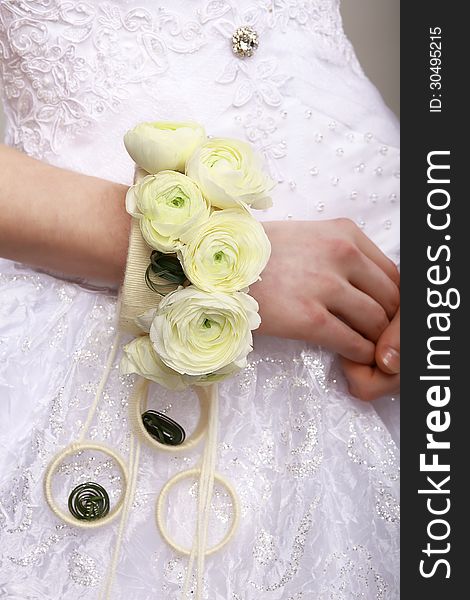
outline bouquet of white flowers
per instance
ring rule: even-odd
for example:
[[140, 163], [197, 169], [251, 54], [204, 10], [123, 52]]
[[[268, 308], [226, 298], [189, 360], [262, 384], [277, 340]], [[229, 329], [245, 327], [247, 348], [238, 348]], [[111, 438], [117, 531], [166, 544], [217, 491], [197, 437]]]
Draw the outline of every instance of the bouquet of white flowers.
[[252, 331], [260, 325], [257, 302], [248, 294], [248, 286], [258, 280], [270, 257], [270, 243], [262, 226], [250, 213], [250, 208], [265, 208], [273, 204], [268, 194], [274, 183], [262, 171], [260, 161], [249, 145], [241, 141], [221, 138], [207, 138], [203, 127], [193, 123], [155, 123], [140, 123], [124, 137], [126, 149], [139, 167], [135, 184], [129, 188], [126, 198], [126, 209], [139, 223], [142, 236], [152, 250], [146, 275], [147, 285], [156, 291], [155, 306], [137, 317], [135, 321], [143, 334], [126, 345], [120, 367], [122, 374], [135, 373], [172, 389], [182, 389], [189, 385], [205, 385], [219, 381], [245, 366], [248, 353], [252, 350]]

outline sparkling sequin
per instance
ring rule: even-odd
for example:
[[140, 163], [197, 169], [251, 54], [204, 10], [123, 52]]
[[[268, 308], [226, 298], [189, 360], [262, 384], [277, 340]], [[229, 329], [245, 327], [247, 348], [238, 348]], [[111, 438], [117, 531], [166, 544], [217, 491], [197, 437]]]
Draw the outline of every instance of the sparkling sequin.
[[98, 569], [95, 560], [91, 557], [74, 550], [69, 556], [68, 565], [68, 569], [71, 579], [77, 584], [86, 587], [91, 587], [95, 586], [100, 582], [102, 575]]
[[74, 529], [68, 526], [60, 524], [55, 527], [59, 532], [50, 535], [37, 545], [24, 556], [8, 556], [9, 559], [13, 564], [24, 567], [39, 563], [44, 555], [51, 550], [52, 546], [67, 537], [76, 537], [78, 532]]
[[323, 571], [324, 576], [323, 580], [329, 583], [322, 585], [319, 596], [329, 600], [348, 600], [366, 598], [372, 598], [371, 593], [376, 600], [387, 600], [388, 585], [374, 567], [370, 553], [363, 545], [354, 545], [346, 548], [342, 552], [338, 551], [334, 552], [326, 559]]
[[325, 203], [320, 201], [320, 202], [317, 203], [316, 208], [317, 212], [323, 212], [325, 208]]
[[376, 501], [375, 505], [376, 511], [380, 518], [390, 523], [399, 524], [400, 520], [400, 505], [398, 499], [394, 497], [386, 487], [380, 486], [376, 493]]
[[337, 186], [340, 180], [340, 178], [336, 176], [332, 176], [330, 180], [332, 185], [335, 186]]
[[327, 380], [326, 373], [327, 366], [318, 356], [306, 350], [301, 353], [301, 358], [303, 363], [307, 368], [310, 372], [314, 379], [317, 385], [319, 385], [322, 390], [327, 392], [328, 390]]
[[380, 424], [378, 416], [373, 420], [367, 415], [355, 413], [350, 418], [349, 424], [350, 436], [348, 442], [348, 455], [353, 462], [362, 465], [370, 471], [379, 473], [389, 481], [397, 481], [399, 477], [399, 467], [397, 455], [397, 448], [395, 443], [388, 433]]
[[370, 143], [371, 142], [373, 138], [373, 134], [369, 132], [366, 132], [364, 136], [364, 140], [368, 143]]
[[[29, 469], [24, 469], [15, 476], [8, 489], [0, 497], [0, 527], [6, 529], [6, 533], [17, 533], [30, 530], [32, 522], [32, 513], [33, 505], [31, 497], [31, 473]], [[7, 524], [12, 525], [7, 528]]]
[[302, 518], [293, 541], [291, 554], [284, 572], [279, 581], [267, 586], [263, 586], [253, 581], [249, 581], [257, 590], [262, 591], [270, 592], [285, 586], [288, 582], [292, 580], [299, 568], [300, 562], [303, 556], [308, 534], [313, 524], [313, 515], [319, 503], [319, 497], [316, 497], [310, 505], [307, 511]]
[[382, 167], [378, 167], [374, 169], [374, 173], [378, 176], [381, 176], [383, 173], [383, 169]]
[[319, 172], [319, 169], [316, 167], [312, 167], [309, 171], [310, 175], [314, 176], [318, 176]]
[[323, 138], [323, 135], [319, 133], [316, 133], [314, 137], [315, 142], [319, 143], [322, 142]]
[[358, 192], [354, 190], [350, 193], [350, 199], [352, 200], [356, 200], [358, 196]]
[[344, 149], [342, 148], [337, 148], [336, 151], [336, 155], [340, 157], [342, 157], [344, 154]]
[[259, 445], [255, 449], [251, 448], [245, 448], [245, 454], [252, 464], [258, 467], [262, 466], [272, 468], [274, 465], [275, 460], [274, 453], [274, 439], [271, 431], [264, 430], [261, 435], [261, 439]]
[[244, 26], [238, 28], [234, 33], [232, 37], [232, 50], [235, 55], [242, 58], [251, 57], [258, 47], [259, 43], [258, 33], [250, 26]]
[[65, 388], [63, 386], [59, 388], [58, 392], [52, 401], [50, 412], [49, 420], [53, 434], [56, 436], [62, 433], [64, 426], [64, 422], [65, 418], [63, 413], [64, 409], [63, 398]]
[[274, 536], [268, 533], [265, 529], [261, 529], [256, 537], [252, 552], [254, 560], [260, 565], [264, 566], [268, 565], [275, 560], [276, 554], [274, 540]]

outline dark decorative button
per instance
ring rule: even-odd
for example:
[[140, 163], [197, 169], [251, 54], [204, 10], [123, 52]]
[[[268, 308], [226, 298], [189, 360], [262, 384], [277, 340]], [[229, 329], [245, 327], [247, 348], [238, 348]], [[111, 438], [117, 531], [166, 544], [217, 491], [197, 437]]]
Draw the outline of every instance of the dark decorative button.
[[[151, 290], [164, 295], [174, 290], [177, 286], [185, 283], [186, 277], [178, 258], [174, 255], [170, 255], [164, 254], [154, 249], [150, 256], [150, 263], [147, 268], [145, 274], [145, 280], [146, 284]], [[155, 276], [152, 279], [151, 275]]]
[[239, 57], [251, 57], [258, 47], [259, 43], [258, 33], [250, 26], [244, 26], [238, 28], [234, 33], [232, 37], [232, 50], [235, 55]]
[[145, 428], [151, 437], [162, 444], [175, 446], [183, 443], [185, 438], [185, 432], [181, 426], [166, 415], [162, 413], [153, 410], [149, 410], [142, 414], [142, 418]]
[[110, 505], [109, 497], [105, 489], [99, 484], [92, 482], [86, 482], [75, 487], [69, 496], [68, 505], [71, 514], [76, 518], [82, 520], [93, 520], [102, 518], [108, 514]]

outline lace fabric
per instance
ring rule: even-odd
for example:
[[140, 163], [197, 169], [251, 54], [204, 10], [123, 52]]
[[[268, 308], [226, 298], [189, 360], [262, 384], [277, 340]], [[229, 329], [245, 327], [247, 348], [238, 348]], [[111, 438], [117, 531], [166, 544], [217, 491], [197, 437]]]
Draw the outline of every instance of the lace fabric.
[[[260, 0], [251, 4], [245, 11], [238, 8], [243, 4], [224, 0], [177, 2], [152, 12], [144, 5], [131, 7], [126, 1], [121, 6], [107, 2], [91, 3], [54, 0], [45, 2], [5, 0], [2, 4], [0, 27], [4, 41], [0, 45], [4, 90], [12, 126], [8, 133], [10, 143], [39, 158], [60, 150], [64, 136], [71, 136], [87, 128], [111, 111], [118, 112], [138, 87], [158, 101], [158, 85], [162, 75], [170, 71], [178, 55], [196, 53], [213, 42], [212, 36], [230, 39], [237, 25], [248, 23], [262, 31], [275, 29], [284, 33], [289, 29], [307, 31], [317, 43], [321, 41], [322, 51], [338, 62], [353, 62], [354, 55], [343, 33], [336, 0]], [[263, 61], [253, 74], [232, 57], [224, 67], [216, 80], [224, 85], [238, 79], [233, 96], [233, 106], [244, 106], [256, 94], [269, 106], [280, 106], [282, 99], [279, 89], [287, 76], [277, 72], [273, 61]]]
[[[123, 132], [144, 119], [194, 119], [205, 124], [209, 134], [246, 138], [259, 149], [277, 182], [273, 208], [259, 214], [261, 220], [351, 217], [391, 258], [398, 260], [399, 149], [397, 123], [361, 70], [342, 28], [337, 0], [203, 0], [90, 2], [5, 0], [0, 3], [0, 80], [7, 121], [7, 143], [34, 157], [64, 167], [130, 184], [134, 167], [122, 144]], [[307, 343], [257, 337], [247, 369], [220, 386], [220, 427], [217, 469], [234, 484], [241, 501], [242, 519], [236, 538], [227, 548], [207, 560], [205, 597], [218, 600], [398, 599], [398, 399], [385, 398], [372, 406], [350, 398], [334, 355]], [[42, 487], [45, 468], [52, 456], [75, 438], [94, 396], [116, 328], [116, 291], [94, 288], [93, 282], [73, 281], [0, 259], [0, 382], [2, 430], [0, 434], [0, 589], [7, 599], [97, 599], [112, 554], [118, 523], [88, 533], [60, 522], [45, 504]], [[179, 598], [187, 562], [167, 548], [157, 533], [154, 518], [155, 496], [171, 475], [196, 463], [200, 450], [181, 455], [159, 455], [142, 444], [137, 486], [112, 595], [113, 599]], [[118, 375], [118, 355], [89, 436], [109, 444], [127, 460], [130, 438], [127, 404], [136, 379]], [[119, 474], [104, 456], [85, 454], [64, 464], [55, 484], [59, 500], [65, 503], [68, 489], [92, 476], [116, 498], [121, 491]], [[175, 538], [189, 545], [198, 487], [191, 480], [172, 491], [167, 520]], [[169, 415], [190, 431], [197, 421], [196, 401], [190, 392], [176, 395], [153, 384], [149, 405]], [[240, 59], [231, 52], [230, 37], [240, 24], [249, 24], [259, 33], [260, 45], [253, 57]], [[224, 488], [216, 488], [211, 519], [212, 542], [223, 537], [231, 517], [231, 504]]]

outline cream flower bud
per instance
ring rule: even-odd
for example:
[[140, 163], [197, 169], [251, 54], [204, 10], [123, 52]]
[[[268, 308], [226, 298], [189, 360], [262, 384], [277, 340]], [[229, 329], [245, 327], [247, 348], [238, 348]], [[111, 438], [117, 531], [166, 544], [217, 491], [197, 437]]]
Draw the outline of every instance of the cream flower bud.
[[272, 200], [267, 193], [274, 187], [274, 182], [263, 172], [260, 158], [253, 151], [250, 145], [236, 139], [214, 138], [208, 140], [196, 149], [194, 153], [189, 159], [186, 166], [186, 174], [198, 183], [203, 193], [213, 206], [220, 208], [230, 208], [244, 203], [258, 209], [266, 208], [272, 206]]
[[148, 335], [144, 335], [134, 339], [123, 347], [123, 354], [120, 363], [120, 374], [126, 374], [135, 373], [173, 390], [181, 390], [187, 387], [181, 375], [165, 365], [156, 353]]
[[127, 151], [135, 162], [149, 173], [154, 174], [164, 170], [173, 170], [184, 172], [187, 160], [198, 146], [203, 143], [206, 138], [205, 130], [200, 124], [189, 122], [184, 123], [162, 122], [142, 122], [124, 135], [124, 143]]
[[248, 211], [241, 209], [227, 209], [213, 212], [209, 219], [196, 230], [192, 230], [181, 239], [184, 243], [179, 253], [179, 257], [186, 275], [193, 285], [205, 291], [218, 291], [229, 292], [240, 291], [258, 280], [270, 257], [271, 245], [263, 227]]
[[244, 293], [227, 294], [219, 291], [208, 293], [190, 285], [171, 293], [161, 300], [157, 312], [150, 329], [150, 338], [156, 352], [165, 364], [179, 373], [192, 376], [208, 375], [227, 368], [239, 369], [246, 365], [246, 355], [252, 350], [252, 336], [251, 331], [259, 326], [258, 304], [253, 298]]
[[172, 253], [177, 251], [181, 245], [180, 238], [188, 229], [202, 225], [210, 216], [210, 206], [195, 183], [191, 179], [180, 173], [173, 171], [163, 171], [155, 175], [149, 175], [145, 177], [138, 183], [130, 187], [126, 195], [126, 208], [128, 213], [140, 220], [140, 228], [145, 241], [153, 248], [165, 253]]

